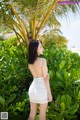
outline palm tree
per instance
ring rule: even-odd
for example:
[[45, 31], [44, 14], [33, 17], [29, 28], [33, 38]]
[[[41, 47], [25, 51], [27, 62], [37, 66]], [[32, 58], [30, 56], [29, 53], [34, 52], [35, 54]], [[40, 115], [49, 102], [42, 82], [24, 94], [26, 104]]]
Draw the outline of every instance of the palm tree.
[[[68, 40], [63, 36], [61, 31], [57, 29], [54, 29], [54, 31], [50, 31], [46, 33], [48, 34], [44, 34], [42, 38], [44, 42], [45, 46], [48, 46], [46, 47], [51, 46], [51, 44], [55, 44], [59, 47], [66, 46], [67, 47]], [[47, 38], [48, 38], [48, 39], [47, 40]], [[49, 43], [50, 43], [50, 44], [49, 45]]]
[[60, 0], [43, 0], [45, 1], [41, 0], [25, 0], [19, 1], [21, 0], [16, 0], [16, 3], [15, 0], [7, 0], [6, 2], [3, 0], [2, 1], [1, 3], [0, 1], [0, 18], [3, 24], [4, 24], [11, 28], [16, 34], [18, 38], [18, 39], [22, 39], [22, 40], [26, 41], [26, 45], [28, 46], [29, 40], [32, 39], [38, 39], [40, 35], [41, 30], [46, 26], [52, 27], [56, 26], [60, 26], [60, 24], [56, 18], [57, 15], [61, 16], [66, 15], [66, 13], [70, 10], [75, 13], [77, 9], [78, 10], [79, 9], [79, 5], [78, 4], [74, 5], [64, 5], [58, 4], [58, 1]]

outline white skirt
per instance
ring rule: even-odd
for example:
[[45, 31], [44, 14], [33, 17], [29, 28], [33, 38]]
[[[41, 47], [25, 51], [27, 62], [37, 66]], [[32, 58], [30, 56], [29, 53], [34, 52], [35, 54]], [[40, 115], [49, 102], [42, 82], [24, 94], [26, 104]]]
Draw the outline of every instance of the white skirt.
[[31, 102], [45, 104], [43, 103], [48, 103], [48, 97], [46, 88], [44, 82], [44, 78], [43, 77], [39, 77], [37, 78], [33, 78], [33, 80], [29, 88], [28, 93], [30, 101]]

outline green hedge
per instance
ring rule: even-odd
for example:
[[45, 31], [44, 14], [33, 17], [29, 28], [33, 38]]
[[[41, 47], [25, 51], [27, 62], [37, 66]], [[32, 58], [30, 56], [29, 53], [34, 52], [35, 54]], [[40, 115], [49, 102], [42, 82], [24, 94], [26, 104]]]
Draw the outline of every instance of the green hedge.
[[45, 46], [46, 50], [45, 51], [45, 57], [46, 57], [48, 61], [48, 65], [50, 77], [51, 88], [54, 100], [55, 101], [50, 103], [48, 111], [47, 116], [49, 120], [79, 120], [80, 118], [80, 56], [76, 53], [72, 53], [72, 52], [67, 50], [66, 47], [59, 48], [54, 45], [52, 47], [48, 45], [49, 46]]
[[[43, 56], [47, 59], [49, 72], [50, 76], [50, 81], [51, 89], [53, 97], [53, 101], [50, 103], [49, 103], [47, 111], [47, 120], [79, 120], [80, 116], [80, 57], [77, 53], [73, 53], [67, 50], [66, 47], [64, 47], [60, 48], [50, 42], [50, 43], [44, 45], [45, 50]], [[26, 120], [29, 114], [30, 107], [29, 104], [29, 100], [27, 91], [32, 81], [32, 76], [30, 72], [27, 68], [27, 50], [24, 42], [23, 44], [22, 42], [21, 46], [17, 44], [17, 40], [16, 38], [12, 38], [12, 39], [5, 41], [0, 41], [0, 111], [10, 112], [9, 113], [9, 120], [11, 119], [14, 120], [14, 119], [18, 120], [22, 120], [22, 119]], [[37, 112], [36, 118], [38, 119], [39, 115]]]
[[[20, 119], [22, 120], [22, 117], [26, 119], [28, 119], [27, 118], [29, 111], [29, 101], [27, 92], [31, 79], [32, 76], [31, 75], [27, 68], [27, 56], [26, 58], [27, 51], [25, 46], [26, 45], [22, 43], [23, 48], [22, 49], [20, 45], [17, 46], [17, 39], [15, 38], [11, 38], [11, 39], [6, 41], [6, 40], [2, 42], [1, 40], [0, 45], [0, 111], [4, 111], [9, 112], [9, 119], [13, 119], [14, 120], [15, 118], [20, 120]], [[25, 112], [25, 116], [24, 114]]]

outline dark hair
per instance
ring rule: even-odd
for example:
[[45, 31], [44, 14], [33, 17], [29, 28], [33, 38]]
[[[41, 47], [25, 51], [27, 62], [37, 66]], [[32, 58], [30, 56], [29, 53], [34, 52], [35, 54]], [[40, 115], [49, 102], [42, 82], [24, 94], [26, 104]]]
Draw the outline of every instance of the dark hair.
[[42, 45], [42, 42], [39, 40], [33, 40], [31, 41], [30, 41], [28, 49], [28, 62], [29, 64], [33, 64], [37, 57], [38, 57], [37, 50], [39, 43], [40, 41]]

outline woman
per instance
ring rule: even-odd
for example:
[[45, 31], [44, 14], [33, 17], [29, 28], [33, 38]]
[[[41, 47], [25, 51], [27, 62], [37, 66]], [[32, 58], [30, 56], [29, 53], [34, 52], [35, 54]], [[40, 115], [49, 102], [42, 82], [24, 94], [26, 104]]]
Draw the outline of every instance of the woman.
[[28, 120], [34, 120], [36, 115], [37, 111], [38, 104], [40, 104], [40, 119], [38, 120], [46, 120], [46, 112], [48, 104], [48, 102], [51, 102], [52, 101], [52, 97], [51, 92], [49, 81], [49, 76], [47, 67], [47, 63], [45, 58], [40, 57], [41, 54], [43, 54], [43, 49], [44, 51], [42, 44], [42, 42], [38, 40], [34, 40], [29, 43], [28, 56], [28, 67], [31, 72], [33, 76], [33, 81], [29, 88], [28, 92], [30, 101], [30, 112]]

